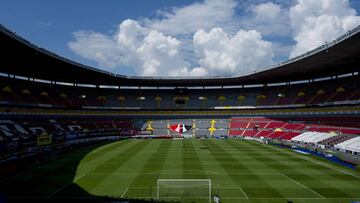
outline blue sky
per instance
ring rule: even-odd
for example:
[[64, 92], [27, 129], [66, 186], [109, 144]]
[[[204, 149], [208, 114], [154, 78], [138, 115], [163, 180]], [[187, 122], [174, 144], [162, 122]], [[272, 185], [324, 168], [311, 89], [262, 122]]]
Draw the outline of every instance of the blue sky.
[[0, 8], [0, 23], [37, 45], [63, 56], [84, 64], [89, 65], [113, 72], [129, 75], [164, 76], [194, 75], [199, 76], [224, 75], [244, 75], [267, 68], [274, 64], [305, 52], [333, 39], [350, 28], [360, 24], [358, 14], [360, 10], [360, 1], [356, 0], [204, 0], [197, 1], [185, 0], [178, 1], [160, 0], [109, 0], [105, 1], [83, 0], [70, 1], [50, 0], [2, 0]]

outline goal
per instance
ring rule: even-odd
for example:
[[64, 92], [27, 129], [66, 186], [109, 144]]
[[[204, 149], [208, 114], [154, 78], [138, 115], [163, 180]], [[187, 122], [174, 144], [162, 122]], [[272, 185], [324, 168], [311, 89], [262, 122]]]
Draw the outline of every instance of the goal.
[[157, 200], [161, 200], [182, 199], [186, 198], [189, 199], [200, 199], [207, 200], [211, 203], [211, 179], [157, 179]]

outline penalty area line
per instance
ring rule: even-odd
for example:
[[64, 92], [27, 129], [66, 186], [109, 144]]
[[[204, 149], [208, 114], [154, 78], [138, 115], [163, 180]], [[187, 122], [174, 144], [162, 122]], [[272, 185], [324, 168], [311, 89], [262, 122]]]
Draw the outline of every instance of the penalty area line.
[[71, 182], [64, 185], [48, 195], [47, 197], [46, 195], [46, 198], [50, 198], [52, 196], [68, 187], [74, 183], [78, 180], [85, 176], [87, 174], [85, 173], [76, 178]]
[[128, 191], [129, 187], [127, 187], [124, 191], [121, 196], [122, 199]]
[[314, 160], [313, 157], [309, 156], [302, 156], [299, 154], [295, 154], [286, 150], [273, 146], [265, 145], [263, 145], [270, 149], [278, 151], [284, 154], [290, 155], [297, 158], [313, 163], [318, 165], [323, 166], [334, 171], [338, 172], [355, 177], [355, 178], [360, 179], [360, 176], [354, 174], [347, 171], [343, 169], [341, 169], [335, 166], [333, 166], [326, 162], [322, 160], [321, 161], [317, 160]]
[[291, 178], [284, 174], [281, 174], [282, 176], [295, 183], [310, 191], [314, 194], [321, 198], [322, 199], [326, 199], [326, 198], [317, 192], [308, 187], [301, 183]]
[[249, 198], [242, 188], [240, 187], [239, 186], [239, 190], [243, 193], [246, 198], [246, 199], [250, 199]]

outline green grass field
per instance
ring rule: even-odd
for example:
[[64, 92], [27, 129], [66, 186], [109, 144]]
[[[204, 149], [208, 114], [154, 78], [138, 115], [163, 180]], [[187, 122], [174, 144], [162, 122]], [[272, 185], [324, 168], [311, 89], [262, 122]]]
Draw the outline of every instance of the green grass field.
[[[158, 179], [210, 179], [212, 183], [212, 194], [218, 194], [223, 202], [286, 202], [290, 200], [294, 202], [340, 202], [338, 203], [360, 201], [360, 173], [308, 155], [303, 155], [287, 149], [241, 140], [127, 140], [109, 144], [93, 149], [82, 150], [8, 179], [1, 182], [6, 194], [14, 198], [40, 198], [44, 199], [51, 198], [86, 198], [106, 196], [115, 198], [134, 199], [156, 199], [156, 183]], [[185, 202], [209, 202], [202, 190], [195, 188], [189, 189], [180, 189], [174, 192], [182, 195], [169, 195], [163, 200]]]

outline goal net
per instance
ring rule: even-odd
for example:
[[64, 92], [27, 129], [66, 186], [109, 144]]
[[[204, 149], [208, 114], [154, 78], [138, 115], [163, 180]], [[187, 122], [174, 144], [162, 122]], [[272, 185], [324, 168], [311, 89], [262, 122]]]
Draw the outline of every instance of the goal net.
[[160, 200], [183, 199], [200, 199], [207, 200], [211, 202], [211, 179], [157, 179], [157, 199]]

